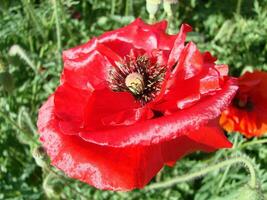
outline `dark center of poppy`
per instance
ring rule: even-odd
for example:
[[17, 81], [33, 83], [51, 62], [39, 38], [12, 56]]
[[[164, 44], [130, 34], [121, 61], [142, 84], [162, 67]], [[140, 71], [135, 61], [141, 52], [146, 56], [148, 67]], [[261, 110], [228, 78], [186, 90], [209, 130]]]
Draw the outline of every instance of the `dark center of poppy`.
[[125, 91], [129, 92], [138, 100], [144, 104], [150, 101], [157, 96], [161, 88], [162, 82], [164, 78], [165, 74], [165, 66], [158, 64], [155, 59], [151, 59], [144, 55], [139, 57], [132, 56], [128, 56], [122, 61], [112, 68], [110, 72], [109, 78], [109, 82], [110, 88], [114, 91]]
[[249, 99], [243, 100], [236, 97], [236, 98], [233, 99], [233, 105], [237, 108], [243, 110], [245, 110], [249, 112], [252, 111], [254, 106], [252, 101]]

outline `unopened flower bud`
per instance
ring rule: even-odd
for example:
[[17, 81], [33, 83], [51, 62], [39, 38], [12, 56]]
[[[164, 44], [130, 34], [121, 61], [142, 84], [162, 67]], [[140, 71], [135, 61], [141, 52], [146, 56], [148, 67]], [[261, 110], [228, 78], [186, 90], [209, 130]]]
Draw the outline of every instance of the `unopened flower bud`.
[[150, 20], [154, 20], [156, 12], [158, 11], [159, 4], [161, 3], [161, 0], [147, 0], [146, 3], [146, 8], [149, 14], [149, 18]]
[[248, 185], [246, 185], [237, 190], [235, 190], [226, 196], [221, 197], [217, 198], [214, 198], [214, 200], [223, 200], [227, 199], [240, 200], [264, 200], [264, 196], [262, 192], [259, 188], [253, 188]]
[[172, 7], [171, 9], [171, 4], [179, 3], [178, 2], [177, 0], [164, 0], [163, 5], [164, 11], [167, 13], [168, 17], [172, 17], [173, 16]]
[[40, 147], [36, 147], [32, 150], [32, 154], [34, 158], [37, 165], [43, 168], [43, 167], [47, 166], [47, 157], [44, 149], [42, 148], [44, 147], [42, 147], [38, 146]]

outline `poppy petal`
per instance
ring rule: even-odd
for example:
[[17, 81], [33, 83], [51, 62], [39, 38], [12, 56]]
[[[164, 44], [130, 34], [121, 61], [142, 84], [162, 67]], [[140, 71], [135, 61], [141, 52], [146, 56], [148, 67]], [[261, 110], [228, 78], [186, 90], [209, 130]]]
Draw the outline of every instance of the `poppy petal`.
[[123, 127], [119, 128], [115, 128], [111, 130], [90, 132], [81, 132], [80, 135], [84, 140], [90, 142], [103, 145], [115, 146], [119, 147], [141, 145], [147, 145], [156, 144], [162, 141], [165, 141], [176, 138], [181, 135], [185, 134], [190, 131], [195, 130], [196, 128], [206, 124], [212, 119], [217, 118], [221, 113], [228, 105], [235, 94], [237, 87], [232, 79], [229, 79], [222, 89], [212, 96], [207, 97], [193, 106], [184, 110], [179, 111], [168, 116], [153, 119], [138, 123], [133, 126]]
[[90, 131], [105, 128], [110, 128], [110, 125], [117, 126], [127, 124], [132, 124], [139, 120], [143, 120], [148, 119], [145, 117], [153, 117], [146, 113], [143, 107], [143, 113], [140, 109], [141, 106], [139, 102], [135, 101], [134, 97], [128, 92], [114, 92], [109, 89], [104, 89], [102, 90], [96, 90], [93, 92], [89, 102], [88, 103], [86, 108], [85, 125], [85, 129]]
[[55, 106], [55, 114], [56, 116], [60, 121], [59, 125], [66, 135], [67, 134], [78, 134], [79, 130], [83, 127], [84, 123], [85, 108], [86, 108], [87, 103], [91, 96], [91, 93], [88, 91], [75, 88], [66, 83], [58, 87], [54, 95], [55, 96], [54, 100]]
[[174, 140], [169, 141], [162, 144], [162, 147], [163, 157], [165, 161], [168, 161], [167, 165], [173, 165], [177, 160], [182, 158], [183, 156], [193, 152], [199, 150], [207, 152], [211, 152], [217, 149], [222, 148], [230, 148], [232, 145], [227, 139], [222, 130], [218, 125], [216, 119], [216, 123], [215, 121], [210, 122], [205, 126], [204, 126], [197, 130], [190, 132], [187, 134], [180, 136]]
[[66, 82], [74, 87], [82, 89], [101, 89], [107, 87], [107, 81], [109, 73], [111, 66], [110, 62], [102, 55], [97, 51], [95, 50], [87, 54], [85, 54], [74, 60], [64, 59], [64, 69], [63, 74], [61, 78], [62, 83]]
[[192, 27], [187, 24], [182, 24], [182, 25], [176, 39], [175, 40], [173, 47], [170, 54], [168, 62], [168, 66], [172, 67], [178, 60], [184, 47], [184, 45], [186, 37], [187, 32], [188, 32], [192, 31]]
[[222, 114], [220, 120], [221, 125], [226, 131], [230, 132], [234, 131], [238, 131], [244, 135], [248, 138], [256, 136], [261, 136], [267, 132], [267, 108], [266, 104], [267, 98], [266, 92], [267, 88], [267, 72], [253, 71], [255, 72], [246, 72], [245, 74], [238, 78], [239, 89], [232, 103]]
[[[143, 188], [162, 167], [165, 164], [173, 163], [179, 158], [195, 150], [212, 151], [219, 147], [229, 147], [228, 142], [221, 142], [222, 139], [228, 141], [219, 134], [217, 129], [212, 126], [201, 128], [198, 132], [194, 132], [182, 136], [174, 140], [165, 143], [147, 146], [140, 146], [119, 148], [107, 146], [103, 146], [86, 142], [77, 136], [63, 134], [58, 127], [58, 122], [55, 117], [54, 108], [54, 98], [52, 95], [39, 111], [38, 128], [41, 135], [40, 139], [51, 159], [53, 165], [62, 170], [69, 176], [80, 180], [101, 189], [118, 190], [131, 190], [137, 188]], [[214, 140], [218, 141], [219, 137], [219, 144], [214, 146]], [[212, 141], [206, 141], [209, 136]], [[204, 139], [200, 144], [198, 139]], [[178, 146], [185, 148], [176, 148]]]

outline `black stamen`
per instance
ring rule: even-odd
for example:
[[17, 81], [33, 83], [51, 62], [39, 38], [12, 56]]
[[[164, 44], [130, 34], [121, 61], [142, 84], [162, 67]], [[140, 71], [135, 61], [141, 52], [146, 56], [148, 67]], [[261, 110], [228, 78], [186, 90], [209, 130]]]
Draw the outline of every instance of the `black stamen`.
[[[164, 79], [166, 70], [165, 66], [161, 65], [157, 63], [153, 63], [147, 56], [143, 55], [136, 58], [134, 57], [128, 56], [120, 63], [110, 71], [110, 75], [109, 82], [110, 88], [114, 91], [126, 91], [131, 92], [136, 99], [140, 101], [144, 104], [150, 101], [156, 97], [161, 89], [162, 82]], [[134, 73], [138, 79], [133, 79], [129, 81], [129, 75], [133, 75]], [[128, 76], [127, 83], [126, 85], [126, 79]]]
[[253, 102], [249, 99], [245, 102], [244, 102], [238, 98], [237, 97], [233, 99], [233, 105], [237, 108], [242, 110], [246, 110], [246, 111], [250, 112], [252, 111], [254, 107]]

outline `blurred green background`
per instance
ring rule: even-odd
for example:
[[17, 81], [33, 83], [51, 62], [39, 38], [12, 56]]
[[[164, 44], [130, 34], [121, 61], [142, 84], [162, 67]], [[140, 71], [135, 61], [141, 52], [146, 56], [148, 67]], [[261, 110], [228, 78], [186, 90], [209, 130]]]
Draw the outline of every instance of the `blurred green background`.
[[[240, 166], [234, 166], [223, 171], [215, 171], [202, 178], [186, 183], [178, 184], [169, 188], [148, 191], [138, 190], [128, 193], [104, 191], [97, 190], [81, 182], [67, 178], [60, 172], [55, 169], [48, 170], [42, 167], [42, 153], [36, 151], [36, 146], [32, 145], [37, 139], [36, 122], [38, 109], [59, 83], [59, 78], [62, 68], [61, 51], [85, 42], [94, 36], [98, 36], [104, 32], [126, 25], [138, 16], [147, 21], [149, 16], [146, 10], [146, 4], [145, 0], [14, 0], [0, 0], [0, 199], [10, 200], [23, 199], [27, 200], [38, 199], [144, 199], [198, 200], [233, 199], [226, 195], [235, 191], [248, 182], [249, 176], [245, 169]], [[218, 63], [224, 63], [230, 65], [231, 75], [238, 76], [245, 70], [258, 69], [267, 70], [267, 0], [229, 0], [225, 1], [215, 0], [180, 0], [178, 4], [173, 5], [173, 17], [168, 17], [161, 5], [156, 15], [156, 20], [169, 19], [169, 32], [177, 32], [182, 22], [188, 23], [194, 27], [194, 32], [189, 34], [188, 40], [194, 40], [202, 51], [208, 50], [218, 57]], [[253, 161], [259, 177], [259, 184], [263, 192], [267, 195], [267, 145], [262, 142], [265, 138], [247, 140], [237, 133], [228, 135], [230, 140], [236, 145], [230, 150], [221, 150], [215, 153], [207, 154], [198, 152], [186, 157], [177, 163], [174, 168], [166, 167], [151, 182], [160, 182], [192, 171], [196, 171], [224, 159], [242, 154], [249, 156]]]

